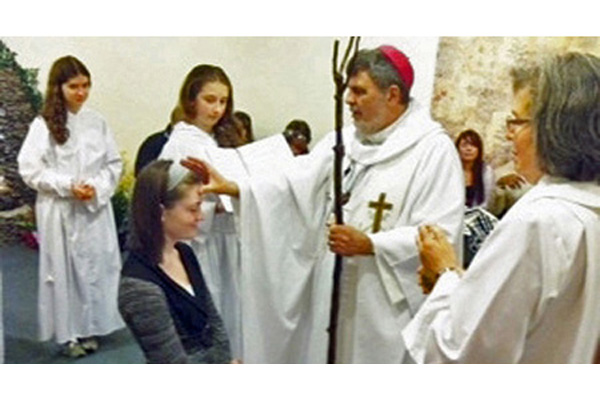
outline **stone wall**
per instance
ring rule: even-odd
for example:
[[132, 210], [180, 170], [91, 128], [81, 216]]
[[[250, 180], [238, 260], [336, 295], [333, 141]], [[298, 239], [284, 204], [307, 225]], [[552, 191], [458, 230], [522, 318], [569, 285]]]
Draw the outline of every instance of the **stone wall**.
[[508, 164], [510, 157], [510, 148], [505, 139], [505, 120], [511, 109], [511, 82], [509, 74], [510, 68], [514, 65], [543, 55], [569, 51], [579, 51], [600, 55], [600, 39], [596, 37], [575, 38], [559, 37], [546, 38], [542, 37], [449, 37], [440, 39], [437, 59], [432, 107], [432, 115], [444, 125], [454, 139], [464, 129], [474, 129], [482, 135], [484, 142], [486, 159], [495, 169]]
[[28, 130], [29, 125], [34, 118], [36, 113], [32, 106], [28, 101], [19, 78], [15, 72], [8, 69], [0, 70], [0, 173], [5, 179], [5, 183], [10, 190], [9, 196], [2, 196], [0, 203], [0, 210], [13, 209], [25, 203], [32, 203], [34, 196], [34, 192], [25, 186], [18, 173], [16, 158], [19, 150]]
[[35, 192], [25, 185], [18, 172], [17, 156], [30, 124], [37, 114], [41, 101], [41, 95], [36, 88], [36, 70], [22, 68], [16, 63], [14, 54], [0, 40], [0, 174], [2, 185], [0, 192], [0, 243], [20, 240], [21, 233], [33, 229], [33, 218], [31, 211], [35, 198]]

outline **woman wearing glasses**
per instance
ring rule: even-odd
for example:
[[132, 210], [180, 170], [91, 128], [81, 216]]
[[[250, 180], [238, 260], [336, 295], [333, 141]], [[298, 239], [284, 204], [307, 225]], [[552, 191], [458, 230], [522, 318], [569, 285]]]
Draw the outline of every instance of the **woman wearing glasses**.
[[552, 59], [541, 67], [516, 71], [513, 75], [514, 106], [507, 137], [513, 144], [516, 171], [536, 185], [513, 206], [484, 244], [465, 273], [457, 267], [455, 254], [438, 227], [426, 226], [420, 229], [418, 240], [421, 256], [420, 280], [425, 291], [433, 290], [423, 306], [403, 334], [408, 349], [417, 362], [512, 363], [592, 363], [600, 330], [600, 250], [600, 100], [600, 59], [591, 55], [570, 53]]
[[311, 141], [311, 131], [308, 123], [302, 120], [292, 120], [286, 127], [283, 134], [294, 156], [304, 155], [309, 153], [309, 145]]

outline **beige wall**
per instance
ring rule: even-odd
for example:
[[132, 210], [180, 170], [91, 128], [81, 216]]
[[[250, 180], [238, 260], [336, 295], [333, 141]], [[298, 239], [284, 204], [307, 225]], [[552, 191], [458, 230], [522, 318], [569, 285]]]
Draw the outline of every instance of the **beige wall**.
[[483, 138], [486, 161], [496, 168], [497, 176], [512, 170], [512, 144], [506, 140], [506, 119], [512, 107], [512, 85], [509, 71], [513, 66], [537, 61], [541, 58], [569, 51], [576, 51], [600, 55], [600, 38], [596, 37], [444, 37], [440, 39], [432, 111], [435, 118], [442, 123], [453, 137], [457, 137], [465, 129], [475, 129]]
[[[186, 74], [193, 66], [203, 63], [220, 65], [228, 74], [233, 84], [236, 109], [247, 111], [252, 117], [256, 136], [260, 137], [280, 132], [289, 121], [296, 118], [304, 119], [310, 124], [316, 140], [333, 128], [333, 86], [331, 74], [331, 58], [334, 38], [328, 37], [167, 37], [2, 37], [10, 49], [18, 54], [17, 59], [23, 68], [39, 68], [40, 91], [44, 91], [47, 75], [52, 62], [63, 55], [71, 54], [81, 59], [92, 72], [93, 88], [88, 104], [106, 117], [115, 134], [121, 150], [126, 152], [130, 166], [140, 144], [147, 135], [163, 128], [176, 101], [179, 88]], [[361, 47], [374, 47], [381, 44], [393, 44], [406, 51], [415, 66], [416, 74], [414, 95], [429, 104], [432, 91], [438, 41], [437, 37], [422, 38], [366, 37], [361, 40]], [[345, 37], [340, 46], [345, 49]]]

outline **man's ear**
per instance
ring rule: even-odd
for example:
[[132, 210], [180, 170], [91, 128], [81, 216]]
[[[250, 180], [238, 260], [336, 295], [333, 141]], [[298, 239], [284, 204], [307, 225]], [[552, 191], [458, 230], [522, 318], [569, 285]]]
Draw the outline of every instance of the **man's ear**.
[[388, 88], [387, 95], [387, 100], [395, 104], [402, 104], [403, 99], [402, 98], [402, 94], [400, 89], [397, 85], [393, 85]]

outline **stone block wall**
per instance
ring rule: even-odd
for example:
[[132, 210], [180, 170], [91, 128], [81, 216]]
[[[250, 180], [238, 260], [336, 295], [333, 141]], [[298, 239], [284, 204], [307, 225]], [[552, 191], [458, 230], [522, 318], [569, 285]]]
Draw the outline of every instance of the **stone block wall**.
[[509, 71], [512, 66], [541, 56], [570, 51], [579, 51], [600, 55], [600, 38], [591, 37], [446, 37], [440, 39], [437, 59], [432, 107], [432, 116], [441, 122], [454, 139], [465, 129], [473, 129], [480, 133], [484, 141], [485, 151], [485, 158], [496, 169], [510, 164], [510, 147], [505, 138], [505, 121], [511, 110], [512, 92]]
[[36, 88], [36, 70], [22, 68], [15, 62], [15, 54], [0, 41], [0, 175], [2, 183], [0, 193], [0, 244], [20, 240], [21, 234], [28, 230], [23, 227], [33, 225], [32, 206], [35, 200], [35, 192], [25, 185], [18, 172], [17, 157], [23, 141], [28, 131], [30, 124], [37, 114], [41, 101], [41, 95]]

